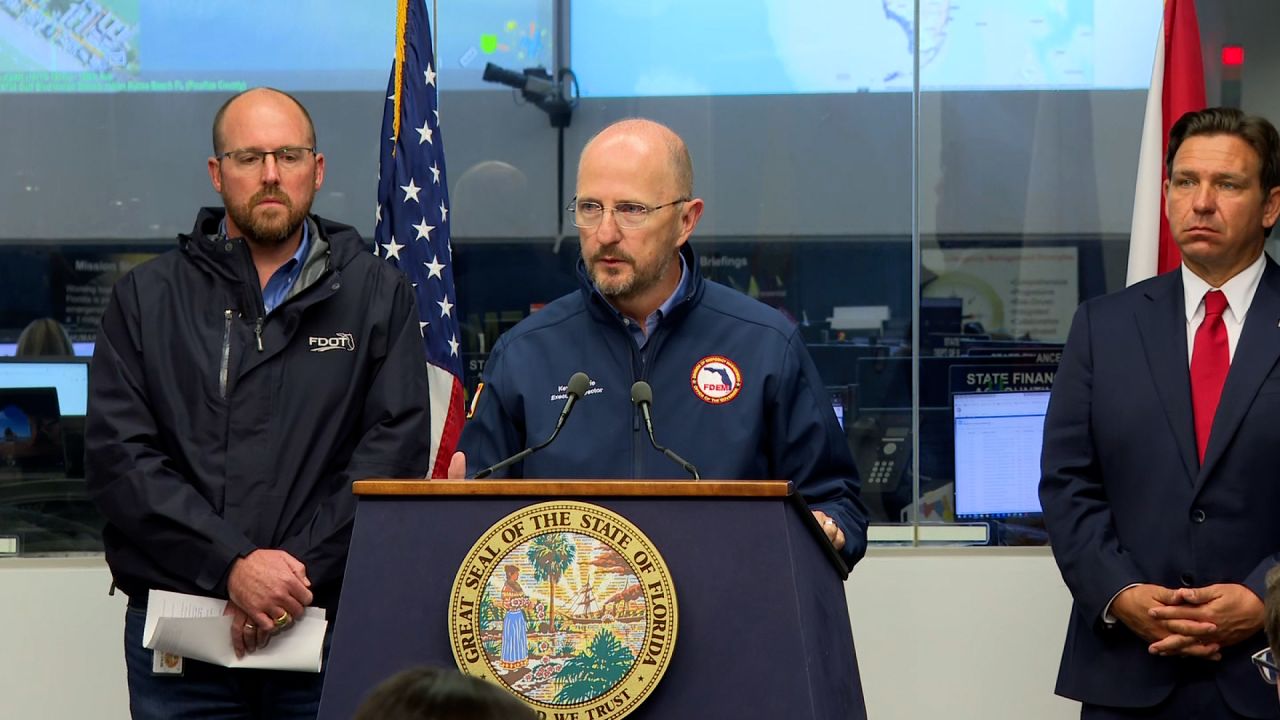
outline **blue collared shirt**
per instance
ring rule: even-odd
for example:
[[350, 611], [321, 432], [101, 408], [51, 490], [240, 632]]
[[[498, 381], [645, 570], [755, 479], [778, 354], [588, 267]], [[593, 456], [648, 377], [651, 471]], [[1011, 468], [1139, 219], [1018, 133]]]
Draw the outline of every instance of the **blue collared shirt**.
[[674, 292], [652, 313], [645, 320], [643, 328], [638, 324], [618, 311], [610, 302], [609, 307], [613, 310], [639, 348], [643, 349], [662, 317], [668, 314], [684, 292], [688, 281], [688, 275], [683, 255], [678, 255], [681, 273], [680, 279]]
[[[298, 279], [309, 250], [309, 224], [305, 219], [302, 225], [302, 236], [297, 250], [294, 255], [273, 273], [262, 290], [263, 300], [265, 310], [268, 315], [287, 297], [289, 292]], [[225, 218], [222, 223], [221, 231], [225, 236]]]

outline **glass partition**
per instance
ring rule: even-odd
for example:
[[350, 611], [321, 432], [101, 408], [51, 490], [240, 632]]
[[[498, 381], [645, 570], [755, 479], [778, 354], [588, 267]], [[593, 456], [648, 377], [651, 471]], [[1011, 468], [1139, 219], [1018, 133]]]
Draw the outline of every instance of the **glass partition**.
[[[1083, 300], [1123, 286], [1141, 122], [1160, 17], [1160, 3], [1021, 3], [1016, 7], [977, 2], [948, 16], [935, 53], [921, 56], [918, 126], [919, 268], [919, 386], [915, 438], [920, 452], [914, 510], [923, 541], [1008, 545], [1047, 545], [1037, 493], [1041, 436], [1048, 395], [1076, 305]], [[929, 3], [921, 3], [921, 48], [929, 44]]]
[[[799, 326], [854, 455], [877, 543], [1044, 544], [1033, 490], [1038, 478], [1038, 418], [1075, 305], [1123, 285], [1141, 121], [1160, 13], [1160, 2], [833, 2], [829, 0], [714, 0], [692, 4], [493, 0], [440, 4], [438, 58], [442, 136], [449, 165], [454, 272], [466, 387], [473, 390], [496, 338], [530, 313], [576, 286], [577, 234], [561, 210], [573, 193], [578, 152], [594, 133], [614, 120], [641, 115], [668, 124], [688, 142], [706, 211], [691, 241], [704, 275], [768, 304]], [[57, 423], [7, 424], [0, 484], [0, 555], [98, 551], [101, 525], [83, 488], [83, 420], [61, 395], [68, 382], [83, 393], [81, 371], [111, 284], [131, 268], [171, 248], [201, 205], [219, 204], [206, 172], [212, 115], [232, 91], [264, 83], [294, 92], [312, 113], [329, 174], [313, 210], [373, 234], [379, 135], [395, 12], [338, 2], [316, 3], [295, 33], [274, 33], [286, 11], [244, 1], [197, 9], [162, 3], [0, 3], [0, 156], [0, 356], [15, 356], [23, 330], [42, 326], [70, 347], [56, 360], [0, 363], [0, 390], [38, 419], [43, 401], [22, 384], [45, 373], [59, 403]], [[1206, 53], [1275, 13], [1233, 6], [1200, 10]], [[484, 77], [488, 63], [571, 101], [571, 120], [562, 131], [528, 96]], [[212, 26], [244, 28], [255, 59], [247, 71], [241, 52], [210, 52], [204, 33]], [[37, 434], [61, 444], [53, 454], [32, 451]], [[1244, 101], [1266, 115], [1268, 99], [1245, 92]], [[1265, 78], [1279, 62], [1265, 58], [1256, 77]], [[95, 40], [97, 55], [75, 38]]]

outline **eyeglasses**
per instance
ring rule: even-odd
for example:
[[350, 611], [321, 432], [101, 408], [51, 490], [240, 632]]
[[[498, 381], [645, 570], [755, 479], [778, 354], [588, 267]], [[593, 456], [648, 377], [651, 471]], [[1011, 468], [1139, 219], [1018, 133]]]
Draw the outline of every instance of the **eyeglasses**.
[[272, 156], [278, 168], [286, 171], [296, 169], [302, 166], [309, 155], [317, 152], [315, 147], [283, 147], [278, 149], [267, 151], [247, 149], [238, 149], [225, 152], [220, 155], [219, 159], [228, 159], [235, 170], [248, 172], [258, 170], [264, 165], [266, 156]]
[[1268, 684], [1275, 685], [1280, 677], [1280, 668], [1277, 664], [1270, 648], [1266, 648], [1253, 654], [1251, 657], [1253, 663]]
[[641, 203], [629, 202], [619, 203], [612, 207], [607, 207], [596, 201], [572, 201], [565, 209], [571, 214], [573, 224], [580, 228], [595, 228], [601, 223], [606, 210], [611, 210], [619, 227], [633, 229], [644, 225], [652, 213], [663, 208], [689, 201], [691, 198], [686, 196], [661, 205], [649, 206]]

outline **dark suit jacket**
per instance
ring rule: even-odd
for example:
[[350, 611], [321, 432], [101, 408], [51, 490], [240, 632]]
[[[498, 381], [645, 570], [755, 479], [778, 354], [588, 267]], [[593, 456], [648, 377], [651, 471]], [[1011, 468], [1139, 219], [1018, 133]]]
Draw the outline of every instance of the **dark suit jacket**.
[[1280, 268], [1268, 258], [1257, 292], [1248, 311], [1212, 427], [1203, 468], [1198, 461], [1193, 426], [1183, 288], [1179, 271], [1171, 272], [1083, 304], [1076, 312], [1054, 385], [1045, 424], [1040, 495], [1055, 557], [1074, 600], [1057, 686], [1060, 695], [1100, 705], [1143, 707], [1159, 704], [1182, 679], [1212, 676], [1233, 710], [1249, 717], [1280, 718], [1274, 687], [1266, 686], [1251, 665], [1249, 655], [1267, 644], [1262, 634], [1224, 650], [1221, 662], [1154, 657], [1147, 653], [1147, 644], [1121, 623], [1109, 628], [1101, 619], [1105, 606], [1118, 591], [1132, 583], [1153, 583], [1169, 587], [1241, 583], [1263, 597], [1265, 573], [1280, 560], [1280, 285]]

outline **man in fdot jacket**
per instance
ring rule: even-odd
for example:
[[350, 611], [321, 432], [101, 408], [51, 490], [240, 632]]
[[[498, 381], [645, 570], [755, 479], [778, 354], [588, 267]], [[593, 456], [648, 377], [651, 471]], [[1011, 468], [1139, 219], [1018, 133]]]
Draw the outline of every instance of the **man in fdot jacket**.
[[159, 589], [226, 598], [236, 653], [252, 653], [299, 618], [309, 604], [335, 612], [354, 511], [351, 481], [370, 476], [422, 476], [427, 469], [429, 427], [423, 353], [412, 290], [398, 270], [375, 259], [354, 229], [308, 214], [326, 172], [310, 117], [294, 97], [262, 87], [232, 97], [215, 116], [209, 176], [226, 209], [201, 209], [191, 234], [179, 237], [179, 248], [135, 269], [117, 283], [102, 322], [92, 366], [87, 435], [87, 477], [91, 495], [108, 521], [103, 540], [114, 581], [129, 597], [124, 640], [131, 706], [135, 719], [225, 713], [277, 718], [314, 717], [320, 696], [321, 674], [233, 670], [187, 660], [180, 675], [167, 673], [140, 644], [149, 589]]

